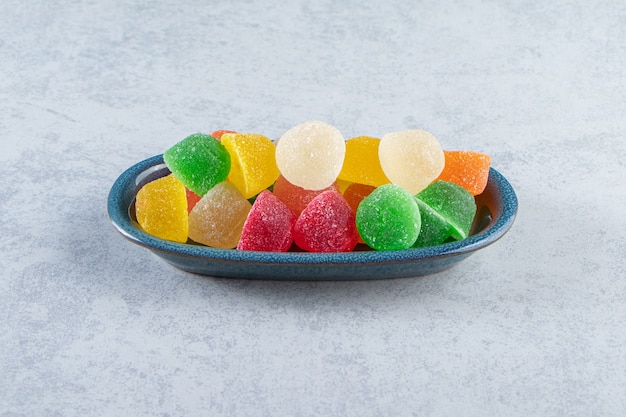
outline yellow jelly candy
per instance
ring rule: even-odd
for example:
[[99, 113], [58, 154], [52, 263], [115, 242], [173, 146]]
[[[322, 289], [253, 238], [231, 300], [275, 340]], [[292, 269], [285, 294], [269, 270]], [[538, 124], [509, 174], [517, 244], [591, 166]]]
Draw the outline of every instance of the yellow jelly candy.
[[340, 193], [343, 194], [346, 190], [352, 183], [353, 182], [349, 181], [343, 180], [338, 178], [336, 182], [336, 184], [338, 188]]
[[265, 136], [257, 134], [224, 133], [221, 137], [221, 143], [227, 150], [231, 157], [231, 167], [228, 179], [242, 193], [245, 198], [250, 198], [256, 195], [274, 183], [280, 174], [276, 164], [275, 153], [275, 146], [271, 140]]
[[366, 136], [360, 136], [346, 140], [346, 152], [343, 166], [338, 178], [345, 181], [377, 187], [390, 182], [382, 169], [379, 159], [378, 151], [380, 139]]
[[231, 182], [223, 182], [218, 184], [206, 193], [189, 214], [189, 238], [196, 242], [216, 248], [231, 249], [236, 247], [240, 239], [244, 224], [252, 205]]
[[135, 210], [137, 220], [142, 229], [152, 235], [164, 239], [179, 242], [186, 242], [188, 237], [188, 225], [187, 202], [185, 186], [171, 174], [150, 182], [143, 186], [136, 195]]

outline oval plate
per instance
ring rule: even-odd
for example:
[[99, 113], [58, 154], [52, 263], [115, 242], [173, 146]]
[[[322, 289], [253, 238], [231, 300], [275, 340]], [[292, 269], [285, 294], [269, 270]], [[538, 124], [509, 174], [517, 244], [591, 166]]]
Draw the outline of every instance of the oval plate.
[[470, 236], [464, 240], [446, 243], [430, 247], [391, 251], [360, 250], [344, 253], [324, 253], [290, 252], [283, 253], [244, 251], [232, 249], [217, 249], [191, 243], [177, 243], [157, 238], [143, 231], [134, 218], [134, 201], [137, 190], [145, 183], [168, 174], [170, 170], [164, 165], [162, 155], [158, 155], [135, 164], [122, 173], [112, 186], [108, 198], [108, 215], [115, 228], [130, 241], [146, 248], [179, 269], [194, 273], [219, 277], [286, 280], [348, 280], [381, 279], [420, 276], [442, 271], [452, 267], [476, 251], [496, 241], [510, 229], [516, 216], [518, 203], [514, 190], [504, 176], [494, 169], [490, 169], [489, 178], [485, 191], [476, 198], [477, 212]]

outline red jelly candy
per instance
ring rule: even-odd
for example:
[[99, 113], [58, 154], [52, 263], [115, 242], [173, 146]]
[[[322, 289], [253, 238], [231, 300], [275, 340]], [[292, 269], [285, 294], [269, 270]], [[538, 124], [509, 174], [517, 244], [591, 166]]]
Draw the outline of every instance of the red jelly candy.
[[252, 207], [244, 224], [242, 234], [236, 249], [243, 250], [266, 251], [271, 252], [286, 252], [291, 246], [293, 242], [293, 238], [292, 231], [296, 218], [295, 214], [282, 202], [268, 190], [264, 190], [257, 197]]
[[358, 243], [359, 237], [355, 222], [355, 214], [341, 194], [333, 190], [329, 190], [317, 195], [304, 209], [296, 221], [293, 232], [294, 240], [297, 246], [304, 250], [312, 252], [343, 252], [352, 251]]
[[222, 135], [228, 133], [238, 133], [232, 130], [219, 130], [212, 132], [211, 135], [209, 135], [217, 139], [221, 139]]
[[185, 191], [186, 191], [187, 205], [188, 213], [190, 213], [198, 201], [200, 201], [201, 197], [192, 191], [186, 188]]
[[339, 192], [339, 188], [336, 182], [328, 188], [320, 190], [307, 190], [291, 183], [281, 175], [280, 175], [274, 184], [273, 191], [274, 195], [284, 203], [298, 216], [314, 198], [323, 192], [331, 190]]

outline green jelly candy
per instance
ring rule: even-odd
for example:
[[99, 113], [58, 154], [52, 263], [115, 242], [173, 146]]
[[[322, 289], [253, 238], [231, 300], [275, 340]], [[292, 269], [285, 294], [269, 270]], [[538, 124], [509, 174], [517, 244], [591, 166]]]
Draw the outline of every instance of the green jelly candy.
[[[436, 219], [433, 223], [439, 224], [433, 228], [441, 228], [440, 221], [442, 219], [448, 223], [448, 235], [457, 240], [465, 239], [469, 234], [470, 229], [477, 210], [474, 197], [464, 188], [454, 183], [443, 181], [437, 181], [432, 183], [415, 197], [417, 200], [421, 201], [420, 208], [423, 208], [422, 212], [431, 213], [425, 215], [434, 218], [436, 213], [441, 219]], [[431, 232], [437, 236], [437, 241], [444, 233], [443, 231]], [[423, 246], [440, 243], [444, 240], [434, 243], [428, 243], [425, 237]], [[424, 206], [428, 206], [434, 214], [429, 212]]]
[[417, 239], [413, 246], [414, 247], [419, 247], [432, 246], [440, 244], [450, 237], [451, 233], [451, 227], [447, 220], [445, 219], [428, 205], [421, 200], [416, 198], [417, 203], [420, 210], [421, 220], [421, 228]]
[[230, 171], [231, 161], [229, 153], [219, 140], [208, 135], [198, 133], [187, 137], [170, 148], [163, 155], [164, 162], [173, 174], [178, 179], [189, 189], [200, 196], [204, 195], [217, 184], [225, 181]]
[[410, 193], [399, 186], [394, 184], [386, 184], [377, 188], [360, 202], [356, 214], [356, 223], [360, 236], [367, 245], [376, 250], [393, 250], [406, 249], [412, 246], [418, 237], [421, 226], [421, 216], [416, 200]]

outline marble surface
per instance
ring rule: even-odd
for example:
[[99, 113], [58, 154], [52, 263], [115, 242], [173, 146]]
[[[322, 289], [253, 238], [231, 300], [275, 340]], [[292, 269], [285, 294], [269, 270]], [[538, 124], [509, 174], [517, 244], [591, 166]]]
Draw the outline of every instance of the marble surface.
[[[0, 416], [177, 416], [181, 415], [382, 416], [623, 416], [626, 411], [626, 186], [626, 4], [621, 1], [405, 1], [160, 1], [2, 0], [0, 12]], [[336, 125], [346, 137], [413, 128], [429, 129], [447, 149], [473, 149], [491, 154], [494, 166], [515, 186], [520, 205], [515, 226], [500, 241], [446, 272], [420, 278], [349, 282], [269, 282], [201, 277], [179, 271], [121, 237], [108, 222], [105, 202], [111, 184], [126, 167], [162, 151], [190, 133], [226, 128], [262, 133], [275, 139], [292, 126], [314, 118]]]

